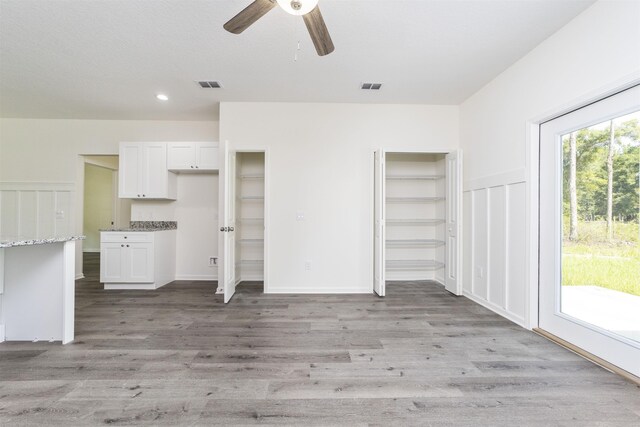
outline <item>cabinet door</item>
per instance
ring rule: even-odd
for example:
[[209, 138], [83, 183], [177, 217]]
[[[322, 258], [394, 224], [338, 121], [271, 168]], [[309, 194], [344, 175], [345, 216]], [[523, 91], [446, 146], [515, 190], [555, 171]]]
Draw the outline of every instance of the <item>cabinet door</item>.
[[154, 268], [153, 245], [152, 243], [130, 243], [126, 249], [126, 261], [128, 268], [128, 276], [126, 281], [130, 283], [150, 283], [154, 281]]
[[141, 144], [121, 144], [119, 152], [119, 198], [136, 198], [141, 197], [142, 193], [141, 182], [142, 148]]
[[121, 282], [125, 281], [124, 260], [124, 256], [125, 248], [124, 244], [118, 243], [104, 243], [101, 245], [100, 262], [100, 282], [104, 283]]
[[167, 154], [167, 149], [165, 144], [157, 144], [147, 144], [143, 145], [143, 162], [142, 171], [143, 175], [142, 198], [166, 198], [168, 185]]
[[196, 148], [195, 143], [185, 142], [183, 143], [169, 143], [167, 149], [167, 161], [168, 169], [171, 170], [182, 171], [195, 169], [196, 165]]
[[217, 144], [206, 142], [195, 142], [196, 164], [196, 168], [200, 170], [219, 170], [219, 148]]

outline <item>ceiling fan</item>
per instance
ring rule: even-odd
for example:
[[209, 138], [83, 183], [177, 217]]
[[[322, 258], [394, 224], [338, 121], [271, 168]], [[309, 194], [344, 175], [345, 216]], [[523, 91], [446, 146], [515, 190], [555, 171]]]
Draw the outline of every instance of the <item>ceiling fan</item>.
[[224, 28], [231, 33], [237, 34], [241, 33], [272, 9], [278, 4], [283, 9], [287, 12], [294, 15], [302, 16], [318, 54], [322, 56], [326, 55], [334, 51], [334, 46], [316, 0], [254, 0], [252, 3], [226, 23], [224, 24]]

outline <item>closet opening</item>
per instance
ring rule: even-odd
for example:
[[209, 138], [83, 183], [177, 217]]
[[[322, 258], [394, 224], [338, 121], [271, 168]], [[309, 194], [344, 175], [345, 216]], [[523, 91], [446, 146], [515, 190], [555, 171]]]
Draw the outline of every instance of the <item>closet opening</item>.
[[413, 281], [436, 281], [454, 294], [460, 295], [459, 283], [460, 250], [458, 241], [461, 191], [459, 178], [460, 170], [459, 163], [460, 153], [386, 152], [380, 150], [375, 153], [374, 232], [374, 292], [381, 296], [385, 295], [386, 287]]
[[257, 291], [264, 292], [265, 262], [265, 152], [236, 152], [236, 197], [235, 222], [236, 226], [235, 253], [235, 273], [236, 285], [250, 286]]

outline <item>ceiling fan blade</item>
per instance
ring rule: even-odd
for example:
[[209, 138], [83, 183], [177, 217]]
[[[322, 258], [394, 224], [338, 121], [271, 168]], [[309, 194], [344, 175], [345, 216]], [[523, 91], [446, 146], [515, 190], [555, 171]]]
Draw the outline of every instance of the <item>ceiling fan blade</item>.
[[323, 56], [333, 52], [335, 48], [319, 8], [317, 5], [312, 11], [304, 15], [303, 18], [312, 40], [319, 56]]
[[277, 5], [275, 0], [255, 0], [239, 13], [226, 23], [223, 25], [224, 29], [234, 34], [240, 34]]

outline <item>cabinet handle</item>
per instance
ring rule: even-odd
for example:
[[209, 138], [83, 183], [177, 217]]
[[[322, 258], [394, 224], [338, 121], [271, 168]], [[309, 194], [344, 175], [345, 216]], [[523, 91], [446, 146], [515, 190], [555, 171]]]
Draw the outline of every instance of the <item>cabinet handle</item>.
[[121, 244], [121, 247], [124, 247], [124, 244]]
[[127, 239], [127, 236], [124, 236], [124, 239]]
[[234, 227], [229, 227], [228, 230], [229, 232], [233, 232], [234, 231]]
[[141, 196], [142, 195], [138, 194], [137, 197], [140, 198]]
[[194, 166], [192, 165], [189, 167], [194, 168]]
[[196, 165], [195, 168], [199, 168], [200, 167]]
[[130, 247], [129, 243], [128, 245], [127, 243], [126, 247]]

